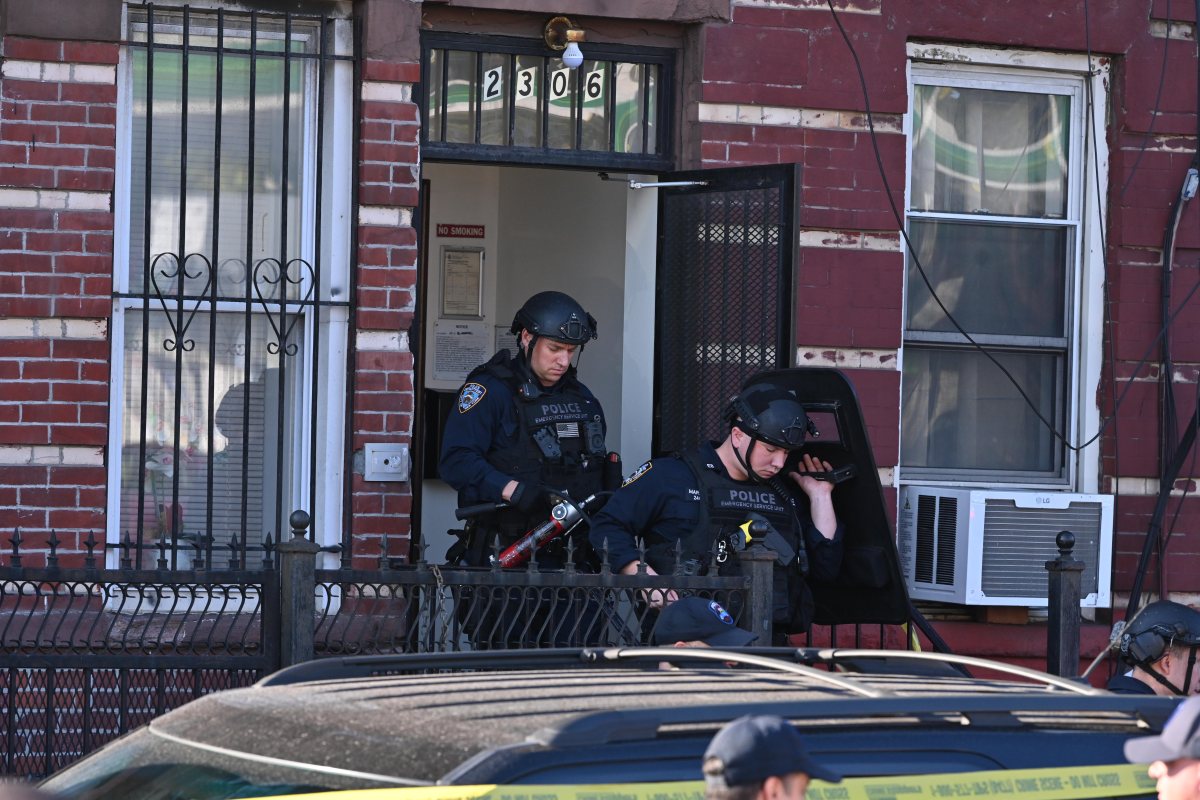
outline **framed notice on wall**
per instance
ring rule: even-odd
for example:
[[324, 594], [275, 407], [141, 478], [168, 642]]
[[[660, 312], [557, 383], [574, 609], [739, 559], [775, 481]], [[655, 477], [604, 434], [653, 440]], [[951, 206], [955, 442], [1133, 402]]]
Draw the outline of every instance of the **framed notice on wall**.
[[450, 318], [473, 318], [478, 319], [482, 317], [482, 288], [484, 249], [480, 247], [442, 247], [442, 254], [441, 295], [442, 293], [441, 317]]

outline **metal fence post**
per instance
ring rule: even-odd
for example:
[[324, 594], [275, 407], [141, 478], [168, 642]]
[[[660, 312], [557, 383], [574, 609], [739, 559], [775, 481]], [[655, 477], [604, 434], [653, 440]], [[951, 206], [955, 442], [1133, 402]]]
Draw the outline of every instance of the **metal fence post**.
[[1071, 532], [1064, 530], [1057, 533], [1056, 542], [1059, 549], [1059, 557], [1045, 562], [1049, 583], [1048, 608], [1047, 672], [1064, 677], [1078, 676], [1080, 644], [1080, 616], [1079, 609], [1081, 580], [1084, 562], [1071, 556], [1076, 539]]
[[293, 531], [291, 540], [279, 543], [276, 548], [279, 560], [281, 602], [280, 660], [282, 668], [314, 658], [315, 590], [316, 555], [321, 548], [306, 537], [306, 530], [311, 521], [309, 514], [302, 510], [296, 510], [288, 518]]
[[773, 575], [776, 553], [755, 542], [738, 556], [744, 568], [744, 572], [750, 579], [746, 606], [749, 612], [750, 631], [756, 634], [758, 638], [752, 643], [756, 646], [770, 646], [774, 643], [772, 639], [773, 595]]

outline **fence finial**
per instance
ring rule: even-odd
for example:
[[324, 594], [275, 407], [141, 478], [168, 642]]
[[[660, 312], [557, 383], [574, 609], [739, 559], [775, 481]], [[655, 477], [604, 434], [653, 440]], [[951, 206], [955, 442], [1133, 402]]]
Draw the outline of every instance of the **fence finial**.
[[293, 539], [307, 539], [307, 535], [306, 531], [311, 523], [311, 517], [307, 512], [301, 509], [297, 509], [290, 514], [289, 519], [289, 523], [291, 527]]

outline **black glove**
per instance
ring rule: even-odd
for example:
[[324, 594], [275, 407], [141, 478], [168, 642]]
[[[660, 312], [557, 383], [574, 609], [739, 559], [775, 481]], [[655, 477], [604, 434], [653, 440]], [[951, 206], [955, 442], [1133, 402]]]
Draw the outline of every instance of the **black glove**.
[[548, 507], [551, 501], [548, 493], [545, 487], [536, 484], [526, 483], [520, 483], [509, 502], [520, 512], [530, 512], [540, 508]]

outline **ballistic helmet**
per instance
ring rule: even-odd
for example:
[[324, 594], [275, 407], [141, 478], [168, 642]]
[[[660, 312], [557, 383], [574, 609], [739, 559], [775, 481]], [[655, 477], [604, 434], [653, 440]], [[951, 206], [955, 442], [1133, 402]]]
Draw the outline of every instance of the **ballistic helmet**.
[[732, 398], [726, 411], [727, 421], [747, 434], [753, 439], [788, 450], [796, 449], [803, 445], [806, 433], [809, 429], [809, 421], [803, 406], [791, 392], [766, 383], [755, 383], [746, 387], [737, 395]]
[[509, 332], [519, 334], [522, 330], [527, 331], [534, 337], [544, 337], [568, 344], [581, 346], [597, 337], [597, 324], [595, 319], [577, 302], [567, 294], [555, 291], [544, 291], [530, 297], [516, 314]]
[[1144, 606], [1124, 627], [1117, 643], [1121, 657], [1130, 664], [1145, 668], [1161, 659], [1171, 645], [1190, 647], [1200, 646], [1200, 612], [1189, 607], [1172, 601], [1157, 601]]

